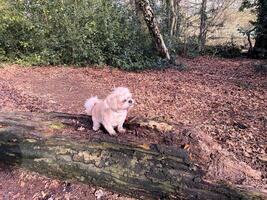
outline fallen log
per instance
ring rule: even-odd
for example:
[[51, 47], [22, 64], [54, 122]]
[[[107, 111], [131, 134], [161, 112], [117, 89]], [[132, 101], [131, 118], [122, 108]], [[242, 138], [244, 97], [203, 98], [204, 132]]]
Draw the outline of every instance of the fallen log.
[[[186, 151], [180, 148], [173, 148], [162, 145], [150, 144], [134, 141], [128, 141], [124, 140], [119, 137], [111, 137], [103, 132], [99, 133], [94, 133], [91, 129], [92, 123], [90, 117], [83, 115], [75, 115], [60, 113], [0, 113], [0, 160], [11, 166], [19, 166], [48, 176], [70, 181], [76, 181], [99, 186], [124, 194], [141, 199], [253, 199], [263, 199], [260, 196], [225, 185], [215, 185], [202, 180], [201, 170], [191, 162]], [[161, 128], [169, 131], [171, 127], [158, 123], [144, 123], [144, 121], [132, 120], [125, 125], [129, 128], [147, 125], [146, 130], [151, 132], [156, 131]]]

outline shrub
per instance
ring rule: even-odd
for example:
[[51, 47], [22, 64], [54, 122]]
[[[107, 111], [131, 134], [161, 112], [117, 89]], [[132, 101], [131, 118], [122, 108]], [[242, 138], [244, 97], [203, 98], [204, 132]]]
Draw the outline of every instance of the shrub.
[[235, 44], [231, 42], [227, 42], [227, 43], [221, 45], [209, 46], [205, 47], [204, 55], [205, 54], [216, 56], [219, 56], [225, 58], [231, 58], [240, 57], [241, 55], [241, 51], [240, 47], [239, 47]]
[[187, 57], [192, 58], [199, 56], [198, 45], [198, 40], [196, 36], [192, 36], [187, 38], [186, 37], [186, 41], [182, 41], [178, 38], [174, 38], [172, 39], [168, 38], [169, 45], [173, 52], [171, 53], [176, 54], [182, 55]]
[[142, 26], [133, 12], [125, 7], [112, 3], [112, 1], [96, 0], [80, 0], [74, 1], [70, 0], [60, 1], [45, 0], [27, 1], [22, 1], [0, 0], [3, 5], [0, 9], [1, 14], [0, 19], [0, 60], [3, 61], [7, 60], [16, 61], [20, 63], [27, 63], [35, 65], [50, 64], [54, 65], [61, 64], [86, 65], [89, 64], [106, 64], [131, 70], [136, 70], [157, 64], [159, 58], [154, 55], [150, 36], [147, 30]]

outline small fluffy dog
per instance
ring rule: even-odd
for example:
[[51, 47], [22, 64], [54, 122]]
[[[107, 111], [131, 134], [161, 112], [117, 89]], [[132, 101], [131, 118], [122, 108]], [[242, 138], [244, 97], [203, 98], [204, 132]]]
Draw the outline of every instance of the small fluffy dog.
[[92, 116], [93, 126], [93, 130], [95, 131], [99, 130], [101, 124], [103, 125], [110, 135], [116, 135], [114, 128], [117, 127], [118, 132], [122, 133], [126, 131], [123, 127], [123, 124], [126, 118], [128, 110], [133, 106], [134, 102], [132, 98], [132, 94], [130, 92], [128, 88], [122, 87], [117, 87], [104, 99], [100, 99], [99, 100], [97, 96], [92, 97], [89, 99], [87, 99], [84, 105], [86, 109], [85, 111], [88, 115]]

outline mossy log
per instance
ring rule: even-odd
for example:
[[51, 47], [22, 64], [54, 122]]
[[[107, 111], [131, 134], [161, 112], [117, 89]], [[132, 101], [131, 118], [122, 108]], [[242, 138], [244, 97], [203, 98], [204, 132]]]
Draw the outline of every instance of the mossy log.
[[[91, 128], [92, 123], [90, 117], [83, 115], [75, 115], [60, 113], [0, 113], [0, 160], [11, 166], [19, 166], [48, 176], [70, 181], [76, 181], [99, 186], [124, 194], [142, 199], [247, 199], [258, 198], [249, 193], [221, 185], [213, 185], [202, 180], [200, 171], [189, 159], [186, 151], [182, 149], [172, 148], [160, 145], [152, 144], [149, 145], [135, 142], [131, 142], [120, 139], [120, 137], [111, 137], [101, 132], [90, 135], [92, 133]], [[131, 125], [142, 126], [141, 123], [136, 121], [128, 122], [128, 129]], [[155, 130], [151, 128], [150, 131]]]

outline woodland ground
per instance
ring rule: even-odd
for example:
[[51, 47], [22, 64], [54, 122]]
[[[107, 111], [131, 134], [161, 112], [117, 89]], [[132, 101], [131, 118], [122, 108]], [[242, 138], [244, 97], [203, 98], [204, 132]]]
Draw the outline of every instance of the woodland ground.
[[[267, 74], [255, 73], [253, 64], [261, 61], [245, 59], [223, 59], [207, 57], [199, 57], [191, 60], [183, 59], [189, 70], [180, 72], [174, 69], [168, 69], [160, 71], [151, 70], [138, 73], [107, 68], [43, 67], [21, 67], [14, 65], [3, 65], [0, 69], [0, 111], [54, 111], [74, 113], [84, 113], [83, 104], [85, 99], [93, 95], [104, 97], [114, 86], [125, 86], [130, 88], [136, 100], [137, 104], [129, 115], [134, 116], [165, 119], [196, 127], [209, 134], [225, 149], [235, 154], [238, 159], [246, 163], [254, 169], [262, 172], [262, 180], [264, 184], [258, 187], [262, 190], [267, 191], [267, 92]], [[101, 199], [129, 199], [127, 198], [98, 188], [76, 183], [69, 183], [50, 179], [40, 175], [20, 169], [9, 169], [2, 165], [0, 172], [0, 199], [74, 199], [95, 199], [100, 193], [104, 195]]]

